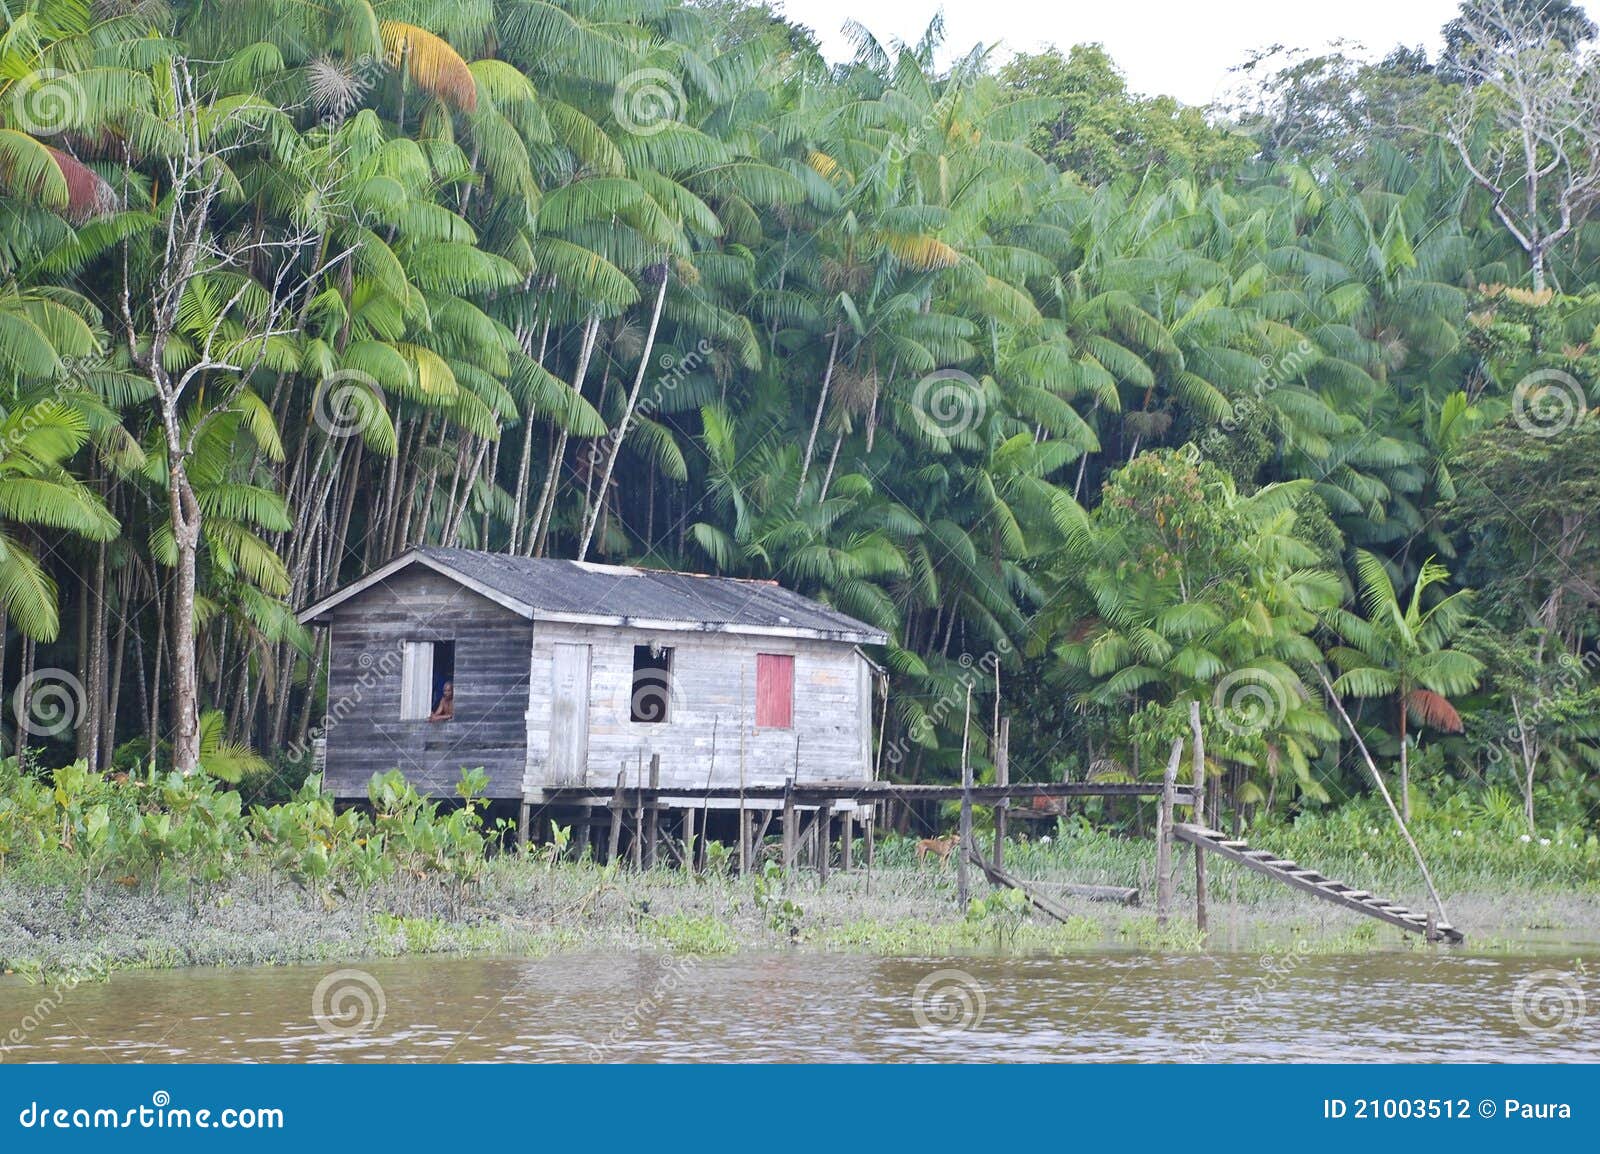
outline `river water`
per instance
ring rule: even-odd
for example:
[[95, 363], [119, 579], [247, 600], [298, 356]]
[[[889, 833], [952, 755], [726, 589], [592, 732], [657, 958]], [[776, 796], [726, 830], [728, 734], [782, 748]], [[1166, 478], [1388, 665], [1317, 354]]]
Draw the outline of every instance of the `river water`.
[[885, 958], [807, 953], [694, 957], [679, 955], [562, 955], [545, 959], [410, 959], [305, 967], [119, 973], [102, 982], [0, 980], [0, 1037], [5, 1061], [1066, 1061], [1600, 1061], [1600, 953], [1509, 956], [1419, 952], [1324, 956], [1292, 952], [1271, 955], [1096, 952], [1049, 958]]

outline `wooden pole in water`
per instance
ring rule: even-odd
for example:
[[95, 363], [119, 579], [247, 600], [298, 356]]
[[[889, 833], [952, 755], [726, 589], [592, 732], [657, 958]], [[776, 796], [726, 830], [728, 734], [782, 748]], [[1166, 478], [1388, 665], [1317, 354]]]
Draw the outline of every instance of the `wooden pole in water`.
[[[995, 754], [996, 785], [1009, 786], [1009, 739], [1010, 717], [1003, 717], [998, 720]], [[992, 857], [994, 866], [1003, 868], [1004, 846], [1007, 827], [1007, 812], [1010, 804], [1008, 798], [1000, 798], [994, 809], [994, 841]]]
[[[1207, 782], [1204, 746], [1199, 701], [1190, 701], [1190, 725], [1192, 737], [1192, 766], [1195, 801], [1192, 810], [1194, 824], [1204, 828], [1206, 824], [1205, 797]], [[1206, 933], [1208, 920], [1207, 865], [1204, 852], [1198, 845], [1194, 846], [1196, 894], [1196, 928], [1202, 934]]]
[[658, 795], [660, 780], [661, 759], [659, 753], [652, 753], [649, 766], [649, 785], [652, 795], [648, 805], [645, 849], [646, 857], [646, 868], [654, 868], [657, 863], [660, 806]]
[[1173, 844], [1172, 827], [1176, 777], [1182, 754], [1182, 740], [1177, 738], [1173, 743], [1170, 757], [1165, 772], [1158, 810], [1156, 878], [1158, 928], [1164, 929], [1168, 922], [1173, 894], [1172, 848]]
[[961, 755], [962, 794], [960, 813], [958, 856], [958, 902], [963, 912], [967, 909], [969, 902], [968, 864], [967, 859], [972, 837], [972, 769], [969, 756], [969, 738], [971, 714], [971, 687], [969, 683], [966, 694]]

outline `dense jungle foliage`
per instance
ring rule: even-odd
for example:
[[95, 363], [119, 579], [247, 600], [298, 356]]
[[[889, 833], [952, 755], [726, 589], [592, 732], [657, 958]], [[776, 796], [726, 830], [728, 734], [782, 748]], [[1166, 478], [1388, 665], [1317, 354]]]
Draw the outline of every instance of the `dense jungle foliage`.
[[[417, 542], [778, 579], [889, 632], [881, 773], [910, 781], [953, 778], [968, 683], [975, 689], [974, 756], [987, 773], [994, 693], [1012, 719], [1013, 780], [1155, 776], [1199, 700], [1220, 809], [1289, 817], [1372, 788], [1336, 703], [1418, 806], [1465, 794], [1530, 830], [1591, 832], [1600, 791], [1600, 421], [1595, 420], [1600, 102], [1592, 24], [1564, 2], [1473, 0], [1447, 31], [1444, 57], [1402, 48], [1375, 64], [1333, 54], [1252, 61], [1238, 91], [1206, 110], [1131, 93], [1102, 49], [950, 56], [936, 21], [918, 44], [883, 44], [856, 27], [854, 60], [827, 64], [807, 28], [743, 0], [0, 0], [0, 691], [12, 808], [55, 766], [134, 775], [177, 796], [194, 768], [282, 802], [305, 780], [304, 748], [325, 714], [326, 636], [298, 625], [293, 612]], [[178, 855], [147, 829], [117, 853]]]

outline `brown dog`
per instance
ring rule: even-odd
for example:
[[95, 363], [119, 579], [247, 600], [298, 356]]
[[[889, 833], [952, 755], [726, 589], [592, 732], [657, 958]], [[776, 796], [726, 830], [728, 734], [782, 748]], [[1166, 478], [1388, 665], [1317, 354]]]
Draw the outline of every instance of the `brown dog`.
[[923, 864], [930, 853], [938, 857], [942, 865], [947, 864], [950, 854], [955, 850], [959, 843], [959, 838], [956, 834], [940, 838], [926, 838], [918, 841], [916, 847], [917, 858], [919, 867]]

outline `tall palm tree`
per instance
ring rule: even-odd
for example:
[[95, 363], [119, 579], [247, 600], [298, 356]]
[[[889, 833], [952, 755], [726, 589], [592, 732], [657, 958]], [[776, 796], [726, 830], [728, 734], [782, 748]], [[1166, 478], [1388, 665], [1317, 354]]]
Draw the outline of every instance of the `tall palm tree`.
[[1449, 646], [1468, 619], [1472, 593], [1462, 589], [1425, 607], [1427, 590], [1448, 580], [1448, 570], [1430, 558], [1421, 568], [1408, 600], [1402, 604], [1383, 561], [1372, 553], [1358, 549], [1355, 561], [1365, 618], [1341, 607], [1327, 611], [1326, 621], [1346, 642], [1328, 651], [1341, 673], [1333, 683], [1335, 691], [1360, 698], [1389, 698], [1395, 703], [1400, 746], [1402, 817], [1410, 820], [1408, 722], [1456, 733], [1463, 731], [1463, 720], [1450, 698], [1471, 691], [1477, 684], [1482, 665], [1475, 657]]
[[54, 641], [60, 628], [55, 585], [16, 529], [20, 525], [67, 532], [95, 541], [111, 541], [120, 528], [98, 495], [67, 471], [66, 464], [89, 441], [89, 425], [84, 416], [62, 401], [45, 400], [12, 408], [0, 421], [0, 616], [13, 622], [23, 634], [38, 641]]

